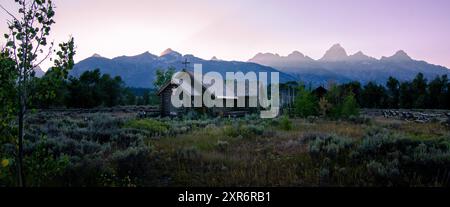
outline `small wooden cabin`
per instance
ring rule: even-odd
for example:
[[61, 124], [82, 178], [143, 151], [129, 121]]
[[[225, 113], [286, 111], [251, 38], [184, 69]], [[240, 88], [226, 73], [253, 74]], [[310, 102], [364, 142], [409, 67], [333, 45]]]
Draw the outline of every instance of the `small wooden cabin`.
[[[171, 97], [173, 93], [175, 88], [181, 86], [170, 81], [160, 88], [157, 94], [161, 98], [160, 105], [161, 116], [179, 116], [187, 113], [190, 111], [196, 111], [202, 113], [207, 113], [215, 116], [242, 115], [248, 113], [256, 109], [249, 107], [249, 103], [251, 99], [257, 99], [257, 95], [250, 95], [253, 94], [249, 92], [248, 86], [246, 83], [246, 92], [244, 96], [238, 96], [236, 86], [234, 91], [228, 89], [225, 84], [223, 91], [225, 95], [219, 96], [214, 96], [213, 94], [213, 99], [222, 99], [224, 107], [207, 108], [204, 103], [202, 103], [203, 107], [199, 108], [190, 107], [186, 108], [178, 108], [174, 106], [171, 101]], [[215, 85], [206, 85], [201, 83], [202, 87], [202, 91], [195, 91], [193, 86], [194, 84], [194, 76], [191, 72], [187, 72], [190, 76], [192, 81], [191, 88], [182, 88], [183, 91], [191, 96], [192, 106], [194, 105], [194, 100], [196, 96], [200, 96], [201, 100], [203, 100], [202, 95], [203, 97], [204, 92]], [[226, 107], [227, 101], [233, 101], [235, 106], [236, 107]], [[242, 100], [245, 101], [245, 107], [238, 107], [237, 103]]]
[[178, 109], [173, 106], [171, 102], [171, 96], [173, 92], [173, 91], [177, 86], [176, 84], [172, 84], [170, 81], [169, 83], [167, 83], [159, 90], [157, 95], [160, 96], [160, 110], [161, 116], [165, 117], [168, 116], [176, 116], [178, 113]]

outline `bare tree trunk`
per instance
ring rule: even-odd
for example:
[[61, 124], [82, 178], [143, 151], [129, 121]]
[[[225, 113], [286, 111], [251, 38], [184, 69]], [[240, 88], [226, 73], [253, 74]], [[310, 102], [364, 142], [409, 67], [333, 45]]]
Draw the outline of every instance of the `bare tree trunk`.
[[23, 166], [23, 147], [24, 127], [24, 106], [22, 105], [23, 101], [23, 99], [24, 98], [20, 97], [20, 101], [19, 120], [19, 128], [18, 147], [18, 183], [20, 187], [25, 187], [24, 177]]
[[[28, 60], [28, 49], [29, 48], [25, 47], [22, 56], [23, 62], [22, 81], [19, 85], [19, 108], [20, 106], [19, 113], [19, 136], [18, 145], [19, 151], [18, 155], [19, 159], [18, 163], [19, 185], [21, 187], [25, 187], [25, 183], [23, 167], [23, 149], [24, 127], [24, 119], [26, 107], [26, 96], [27, 78], [28, 72], [27, 68]], [[25, 45], [28, 46], [28, 27], [29, 23], [26, 20], [25, 32], [25, 36], [22, 42], [25, 42]], [[22, 1], [22, 9], [26, 12], [26, 1]], [[22, 19], [27, 20], [25, 12]]]
[[25, 88], [25, 77], [22, 76], [26, 74], [25, 69], [21, 69], [20, 72], [22, 77], [19, 78], [18, 95], [19, 93], [18, 99], [19, 97], [19, 106], [18, 123], [19, 127], [18, 142], [18, 166], [17, 164], [18, 172], [18, 183], [20, 187], [25, 187], [24, 173], [23, 168], [23, 149], [24, 127], [24, 121], [26, 110]]

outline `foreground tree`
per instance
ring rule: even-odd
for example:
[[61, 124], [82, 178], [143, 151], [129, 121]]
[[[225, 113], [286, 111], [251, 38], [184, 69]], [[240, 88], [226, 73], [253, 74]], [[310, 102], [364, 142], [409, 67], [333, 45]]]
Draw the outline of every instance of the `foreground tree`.
[[[17, 73], [17, 77], [18, 111], [18, 139], [17, 141], [18, 145], [17, 162], [18, 182], [19, 186], [25, 186], [23, 167], [23, 140], [25, 133], [24, 128], [25, 120], [30, 98], [30, 89], [32, 86], [32, 82], [34, 75], [34, 69], [38, 67], [47, 59], [51, 56], [53, 49], [53, 43], [49, 44], [47, 40], [52, 26], [56, 22], [53, 20], [55, 13], [54, 9], [55, 7], [51, 0], [14, 0], [18, 7], [17, 12], [17, 16], [5, 8], [1, 4], [0, 7], [12, 18], [7, 22], [9, 33], [4, 35], [7, 40], [6, 48], [9, 53], [8, 56], [12, 58], [15, 64], [14, 69]], [[60, 62], [65, 66], [73, 63], [69, 62]], [[68, 44], [73, 46], [73, 40]], [[62, 59], [67, 60], [68, 56]]]

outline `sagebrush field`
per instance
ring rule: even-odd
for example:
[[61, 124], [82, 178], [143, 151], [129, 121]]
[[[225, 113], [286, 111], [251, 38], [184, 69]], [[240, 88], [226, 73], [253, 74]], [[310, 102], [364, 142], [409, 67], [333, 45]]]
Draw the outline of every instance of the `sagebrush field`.
[[[135, 112], [129, 111], [61, 110], [63, 111], [40, 111], [30, 115], [25, 143], [27, 183], [31, 186], [226, 186], [450, 186], [450, 132], [446, 125], [436, 122], [418, 123], [380, 117], [354, 117], [343, 120], [335, 120], [313, 117], [306, 119], [291, 119], [285, 116], [272, 120], [264, 120], [253, 114], [242, 118], [212, 118], [188, 114], [183, 118], [139, 118]], [[2, 168], [2, 185], [7, 185], [14, 182], [14, 164], [10, 163], [10, 168]], [[13, 155], [15, 150], [12, 145], [10, 150]]]

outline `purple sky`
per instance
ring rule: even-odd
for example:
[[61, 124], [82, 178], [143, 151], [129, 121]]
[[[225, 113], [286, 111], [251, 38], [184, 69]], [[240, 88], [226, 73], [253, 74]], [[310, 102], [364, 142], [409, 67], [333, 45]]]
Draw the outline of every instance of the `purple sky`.
[[[296, 50], [316, 59], [320, 58], [328, 48], [335, 43], [340, 43], [350, 53], [361, 51], [377, 58], [394, 54], [397, 50], [404, 49], [412, 58], [450, 67], [450, 0], [220, 0], [129, 0], [125, 1], [113, 0], [55, 0], [57, 7], [56, 24], [52, 31], [52, 38], [57, 42], [66, 40], [69, 35], [75, 36], [78, 52], [76, 59], [81, 60], [95, 53], [111, 58], [116, 56], [141, 54], [146, 51], [157, 54], [169, 47], [184, 54], [193, 54], [206, 59], [216, 56], [221, 59], [230, 60], [247, 60], [259, 52], [271, 52], [286, 55]], [[6, 32], [6, 15], [2, 12], [0, 16], [0, 33]], [[14, 10], [13, 0], [0, 0], [1, 5]]]

